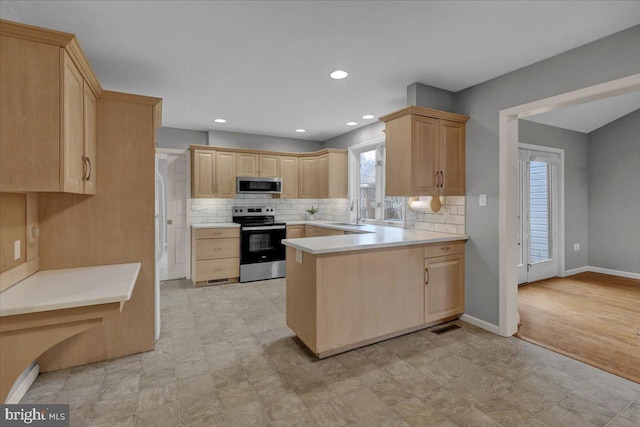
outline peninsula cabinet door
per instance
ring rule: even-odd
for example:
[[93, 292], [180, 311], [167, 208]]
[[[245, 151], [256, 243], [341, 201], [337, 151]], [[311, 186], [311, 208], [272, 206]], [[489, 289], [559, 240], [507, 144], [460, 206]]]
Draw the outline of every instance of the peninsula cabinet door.
[[464, 312], [464, 254], [453, 254], [451, 255], [429, 258], [425, 259], [425, 323], [433, 322], [453, 316]]

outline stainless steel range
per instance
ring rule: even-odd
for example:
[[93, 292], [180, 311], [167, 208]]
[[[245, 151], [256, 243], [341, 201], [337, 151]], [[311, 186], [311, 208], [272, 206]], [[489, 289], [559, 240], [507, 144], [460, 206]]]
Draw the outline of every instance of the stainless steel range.
[[240, 282], [245, 282], [284, 277], [286, 270], [286, 253], [285, 248], [281, 241], [286, 238], [286, 223], [276, 223], [274, 209], [266, 206], [235, 206], [232, 210], [233, 222], [241, 224], [240, 248]]

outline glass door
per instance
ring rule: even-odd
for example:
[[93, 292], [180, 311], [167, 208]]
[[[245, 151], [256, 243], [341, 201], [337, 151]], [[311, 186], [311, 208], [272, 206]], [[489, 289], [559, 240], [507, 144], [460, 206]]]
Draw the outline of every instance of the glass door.
[[519, 153], [519, 228], [518, 232], [519, 262], [518, 268], [520, 284], [557, 276], [558, 268], [556, 231], [557, 227], [557, 166], [559, 162], [559, 156], [555, 153], [525, 149], [520, 148]]

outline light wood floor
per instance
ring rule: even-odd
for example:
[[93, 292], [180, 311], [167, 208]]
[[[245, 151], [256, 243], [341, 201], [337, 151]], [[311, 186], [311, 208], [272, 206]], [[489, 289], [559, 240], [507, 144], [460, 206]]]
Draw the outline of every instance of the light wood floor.
[[596, 273], [583, 273], [563, 278], [554, 278], [532, 283], [519, 287], [519, 311], [521, 325], [517, 336], [526, 340], [615, 374], [640, 383], [640, 319], [640, 280], [629, 279]]

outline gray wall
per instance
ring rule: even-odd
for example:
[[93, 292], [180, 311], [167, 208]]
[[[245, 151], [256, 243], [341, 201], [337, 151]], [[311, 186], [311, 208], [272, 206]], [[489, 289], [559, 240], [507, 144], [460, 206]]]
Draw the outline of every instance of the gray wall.
[[231, 132], [209, 130], [209, 145], [227, 147], [252, 149], [291, 152], [312, 152], [324, 148], [323, 142], [289, 138], [277, 137], [271, 136]]
[[[499, 166], [499, 110], [638, 73], [638, 58], [640, 54], [640, 25], [515, 71], [457, 93], [456, 112], [471, 116], [466, 129], [466, 231], [471, 237], [466, 246], [466, 313], [493, 324], [498, 324], [499, 314], [499, 282], [498, 278], [499, 252], [498, 172]], [[487, 194], [487, 207], [478, 207], [478, 196], [481, 192]]]
[[589, 265], [592, 266], [640, 274], [640, 109], [588, 134], [589, 154]]
[[203, 145], [208, 145], [208, 135], [206, 131], [199, 131], [165, 127], [161, 127], [157, 133], [157, 146], [163, 148], [169, 148], [188, 149], [190, 145], [194, 144]]
[[376, 122], [330, 139], [325, 142], [324, 146], [327, 148], [346, 149], [350, 146], [360, 143], [371, 141], [378, 138], [384, 137], [384, 123], [377, 120]]
[[442, 89], [416, 82], [408, 86], [407, 87], [407, 105], [411, 105], [451, 112], [455, 112], [455, 93]]
[[[536, 123], [524, 120], [519, 120], [519, 141], [525, 143], [563, 149], [565, 156], [564, 170], [565, 174], [565, 270], [588, 266], [588, 182], [589, 178], [588, 171], [588, 136], [584, 133]], [[573, 243], [580, 243], [580, 251], [573, 251]]]
[[6, 0], [0, 0], [0, 18], [12, 21], [24, 23], [24, 20], [20, 14], [15, 8], [14, 5]]

